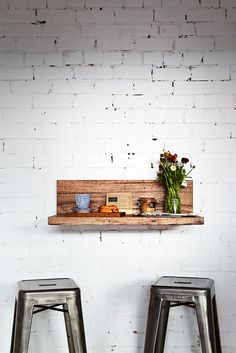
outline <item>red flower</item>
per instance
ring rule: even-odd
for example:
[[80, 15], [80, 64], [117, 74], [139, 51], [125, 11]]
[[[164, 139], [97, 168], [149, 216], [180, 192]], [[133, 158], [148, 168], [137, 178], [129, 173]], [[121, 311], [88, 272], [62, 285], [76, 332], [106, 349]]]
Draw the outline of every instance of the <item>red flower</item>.
[[174, 163], [175, 162], [176, 162], [178, 156], [177, 155], [177, 154], [172, 155], [169, 151], [166, 153], [166, 156], [167, 160]]
[[165, 151], [161, 154], [160, 155], [160, 160], [163, 161], [168, 160], [170, 162], [175, 163], [177, 160], [177, 156], [178, 158], [177, 154], [172, 155], [169, 151]]

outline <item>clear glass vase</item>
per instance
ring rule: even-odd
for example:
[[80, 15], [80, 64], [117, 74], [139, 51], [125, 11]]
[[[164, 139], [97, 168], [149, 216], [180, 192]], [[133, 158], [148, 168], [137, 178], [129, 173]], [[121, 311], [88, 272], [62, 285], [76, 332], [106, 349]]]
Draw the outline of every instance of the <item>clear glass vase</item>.
[[176, 190], [167, 190], [167, 194], [165, 202], [165, 212], [168, 213], [178, 214], [181, 213], [181, 204], [179, 194], [180, 193]]

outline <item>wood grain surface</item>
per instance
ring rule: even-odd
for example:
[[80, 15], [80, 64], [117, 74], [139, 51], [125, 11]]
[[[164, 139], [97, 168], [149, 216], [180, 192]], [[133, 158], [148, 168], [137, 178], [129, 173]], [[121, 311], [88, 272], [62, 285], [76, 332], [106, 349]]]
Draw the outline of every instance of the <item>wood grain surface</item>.
[[[107, 193], [122, 192], [131, 192], [133, 197], [133, 202], [132, 206], [133, 212], [138, 212], [137, 203], [138, 199], [144, 197], [152, 197], [156, 198], [158, 203], [157, 210], [159, 212], [164, 212], [164, 205], [166, 194], [166, 189], [154, 180], [57, 180], [57, 215], [73, 212], [73, 208], [76, 206], [75, 199], [75, 194], [80, 193], [89, 193], [91, 196], [90, 208], [97, 210], [101, 205], [105, 205], [106, 195]], [[180, 193], [182, 209], [182, 213], [193, 213], [193, 185], [192, 180], [188, 180], [188, 184], [187, 188], [183, 188]]]
[[110, 213], [102, 212], [90, 212], [86, 213], [72, 212], [73, 213], [69, 213], [63, 214], [63, 216], [68, 217], [91, 217], [122, 217], [126, 216], [126, 213], [124, 212], [108, 212]]
[[89, 230], [89, 229], [100, 230], [102, 229], [107, 230], [138, 229], [137, 230], [159, 229], [161, 226], [164, 227], [180, 225], [199, 225], [204, 224], [204, 218], [199, 216], [179, 217], [163, 217], [159, 216], [151, 217], [140, 217], [134, 216], [114, 217], [71, 217], [63, 215], [56, 215], [48, 218], [48, 223], [52, 225], [63, 225], [78, 226], [82, 229]]

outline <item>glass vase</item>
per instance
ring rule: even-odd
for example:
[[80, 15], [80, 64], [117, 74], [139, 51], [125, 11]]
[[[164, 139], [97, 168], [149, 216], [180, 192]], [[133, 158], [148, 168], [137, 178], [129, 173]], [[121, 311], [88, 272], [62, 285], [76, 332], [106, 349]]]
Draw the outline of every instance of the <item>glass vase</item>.
[[176, 190], [167, 190], [167, 194], [165, 202], [165, 212], [168, 213], [178, 214], [181, 213], [181, 204], [179, 194], [180, 193]]

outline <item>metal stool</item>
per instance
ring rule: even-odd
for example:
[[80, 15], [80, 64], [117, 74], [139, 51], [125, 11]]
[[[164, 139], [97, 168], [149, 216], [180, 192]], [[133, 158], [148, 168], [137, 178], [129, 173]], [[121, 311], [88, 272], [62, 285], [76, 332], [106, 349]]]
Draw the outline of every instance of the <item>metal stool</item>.
[[221, 346], [219, 328], [215, 295], [214, 280], [207, 278], [183, 277], [177, 277], [163, 276], [156, 283], [151, 286], [151, 291], [145, 341], [144, 353], [163, 353], [165, 341], [169, 310], [173, 306], [188, 305], [194, 307], [196, 311], [202, 350], [203, 353], [222, 353]]
[[[64, 312], [64, 316], [68, 343], [69, 351], [71, 353], [86, 353], [86, 346], [83, 321], [80, 294], [80, 290], [74, 281], [68, 278], [61, 278], [57, 279], [47, 279], [25, 280], [18, 282], [17, 294], [16, 298], [13, 325], [11, 345], [10, 353], [27, 353], [29, 344], [30, 332], [33, 315], [42, 311], [49, 310], [47, 309]], [[57, 307], [62, 306], [62, 308]]]

